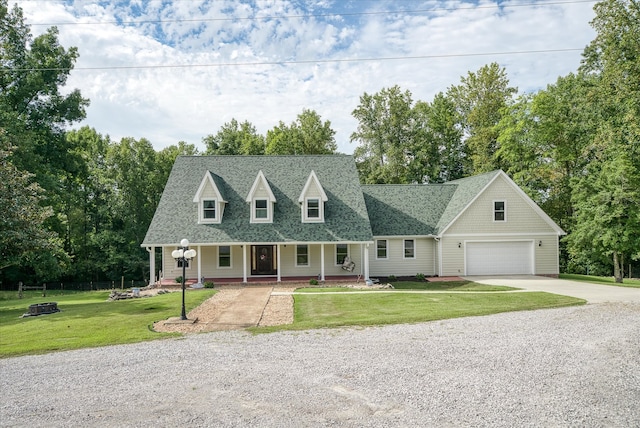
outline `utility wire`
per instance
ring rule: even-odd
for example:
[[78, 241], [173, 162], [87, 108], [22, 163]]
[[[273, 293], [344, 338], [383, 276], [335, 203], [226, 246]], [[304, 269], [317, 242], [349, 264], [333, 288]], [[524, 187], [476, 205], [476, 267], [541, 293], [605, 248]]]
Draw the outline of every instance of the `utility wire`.
[[583, 48], [568, 48], [564, 49], [530, 50], [521, 51], [454, 54], [424, 55], [415, 56], [367, 58], [337, 59], [311, 60], [281, 61], [243, 62], [235, 63], [186, 64], [154, 65], [111, 66], [89, 67], [65, 68], [32, 68], [0, 69], [4, 72], [63, 71], [122, 70], [145, 69], [166, 69], [189, 68], [232, 67], [281, 65], [315, 64], [369, 62], [384, 61], [413, 60], [464, 57], [485, 56], [493, 56], [549, 53], [583, 51]]
[[537, 3], [539, 2], [516, 4], [483, 5], [464, 7], [448, 7], [428, 9], [404, 10], [393, 11], [329, 13], [317, 14], [289, 15], [276, 16], [278, 15], [247, 17], [211, 18], [177, 19], [139, 20], [122, 21], [114, 20], [94, 22], [70, 22], [48, 23], [34, 23], [29, 25], [36, 26], [57, 26], [80, 25], [108, 25], [112, 24], [125, 25], [143, 24], [174, 23], [210, 22], [239, 21], [248, 21], [286, 19], [325, 18], [340, 16], [345, 17], [368, 16], [374, 16], [398, 14], [421, 14], [442, 11], [472, 10], [483, 9], [511, 8], [535, 6], [542, 6], [572, 4], [589, 3], [595, 3], [599, 0], [572, 0], [568, 1], [547, 2]]

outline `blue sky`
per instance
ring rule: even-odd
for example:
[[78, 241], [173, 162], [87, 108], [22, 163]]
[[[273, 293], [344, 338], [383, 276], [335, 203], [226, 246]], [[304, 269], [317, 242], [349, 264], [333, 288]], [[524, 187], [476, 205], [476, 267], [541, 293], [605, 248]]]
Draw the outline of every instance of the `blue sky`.
[[505, 67], [512, 85], [521, 93], [539, 90], [578, 68], [582, 49], [596, 36], [588, 22], [593, 18], [594, 1], [482, 1], [478, 2], [397, 0], [298, 1], [278, 0], [237, 1], [219, 0], [59, 1], [25, 0], [18, 1], [35, 36], [52, 24], [58, 24], [62, 46], [78, 46], [80, 56], [68, 82], [68, 89], [79, 88], [91, 101], [86, 120], [74, 127], [88, 125], [118, 141], [121, 137], [148, 138], [157, 150], [182, 140], [204, 149], [201, 140], [232, 119], [251, 121], [262, 135], [280, 122], [291, 123], [304, 108], [313, 109], [337, 131], [336, 138], [340, 152], [351, 153], [356, 145], [348, 140], [358, 124], [350, 113], [358, 106], [360, 96], [396, 85], [412, 93], [414, 100], [432, 101], [434, 95], [460, 82], [460, 77], [494, 61]]

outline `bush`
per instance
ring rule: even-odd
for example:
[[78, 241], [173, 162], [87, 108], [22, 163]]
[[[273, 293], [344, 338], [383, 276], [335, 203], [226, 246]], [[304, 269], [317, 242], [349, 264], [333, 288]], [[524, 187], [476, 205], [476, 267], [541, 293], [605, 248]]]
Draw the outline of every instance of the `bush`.
[[179, 284], [182, 284], [182, 280], [183, 280], [182, 276], [179, 276], [175, 278], [175, 282]]
[[396, 281], [397, 279], [395, 275], [389, 275], [388, 278], [389, 281]]
[[210, 281], [208, 281], [204, 283], [204, 288], [214, 288], [215, 286], [214, 282]]
[[425, 275], [422, 273], [417, 273], [419, 274], [415, 274], [417, 275], [415, 276], [418, 281], [424, 281], [425, 279]]
[[314, 285], [314, 286], [319, 284], [317, 279], [313, 278], [311, 279], [310, 279], [309, 283], [310, 285]]

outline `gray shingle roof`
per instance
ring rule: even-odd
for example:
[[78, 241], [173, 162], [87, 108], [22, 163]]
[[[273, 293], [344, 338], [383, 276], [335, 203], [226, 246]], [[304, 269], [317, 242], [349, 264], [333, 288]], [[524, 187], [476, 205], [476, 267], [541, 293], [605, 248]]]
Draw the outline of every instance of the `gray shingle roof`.
[[[147, 246], [178, 244], [183, 237], [189, 239], [192, 244], [248, 242], [263, 243], [294, 242], [371, 242], [373, 238], [367, 211], [353, 158], [348, 155], [311, 156], [182, 156], [177, 158], [154, 216], [142, 245]], [[211, 173], [220, 192], [227, 202], [221, 224], [198, 224], [198, 204], [192, 201], [207, 170]], [[273, 224], [250, 224], [250, 205], [245, 200], [257, 175], [262, 170], [277, 200]], [[302, 223], [300, 206], [298, 199], [312, 170], [315, 172], [328, 197], [325, 207], [325, 223]]]

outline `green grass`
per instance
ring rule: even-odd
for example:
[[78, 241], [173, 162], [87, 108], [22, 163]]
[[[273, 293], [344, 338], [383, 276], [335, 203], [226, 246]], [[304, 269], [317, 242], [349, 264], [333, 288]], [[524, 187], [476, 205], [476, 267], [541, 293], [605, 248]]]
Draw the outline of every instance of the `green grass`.
[[632, 279], [624, 278], [622, 284], [616, 283], [613, 277], [605, 277], [584, 275], [572, 274], [560, 274], [559, 277], [563, 279], [586, 282], [600, 284], [615, 286], [629, 287], [634, 288], [640, 288], [640, 279]]
[[[516, 288], [504, 286], [487, 285], [466, 281], [448, 281], [435, 282], [413, 281], [398, 281], [390, 283], [398, 290], [415, 290], [438, 291], [457, 291], [474, 292], [503, 291], [516, 290]], [[369, 291], [389, 291], [389, 289], [368, 288], [358, 289], [343, 287], [328, 287], [324, 288], [307, 288], [297, 289], [296, 292], [307, 293], [340, 292]]]
[[[154, 322], [180, 315], [182, 293], [171, 293], [145, 298], [115, 301], [107, 301], [110, 291], [96, 291], [92, 292], [78, 292], [61, 295], [34, 296], [22, 299], [0, 300], [0, 357], [5, 357], [109, 345], [131, 343], [177, 335], [170, 333], [158, 333], [151, 330], [151, 326]], [[61, 312], [34, 317], [20, 318], [27, 311], [30, 304], [56, 301]], [[186, 293], [186, 306], [188, 311], [213, 295], [216, 291], [203, 289]]]
[[269, 332], [283, 330], [298, 330], [347, 326], [361, 326], [423, 322], [451, 318], [492, 314], [505, 312], [580, 305], [586, 303], [585, 300], [541, 292], [493, 293], [471, 293], [460, 293], [416, 294], [405, 293], [303, 294], [294, 294], [294, 323], [290, 325], [251, 329], [255, 332]]

